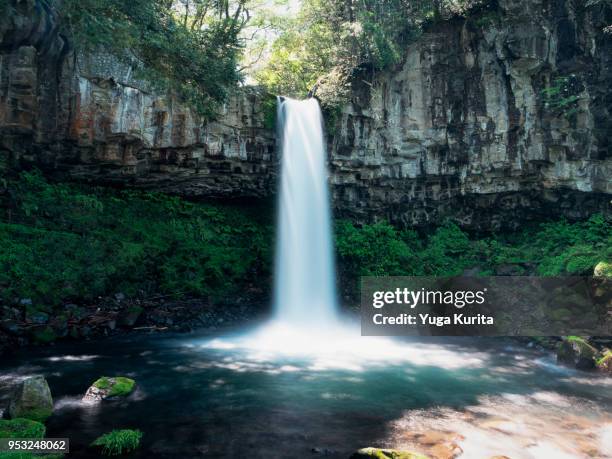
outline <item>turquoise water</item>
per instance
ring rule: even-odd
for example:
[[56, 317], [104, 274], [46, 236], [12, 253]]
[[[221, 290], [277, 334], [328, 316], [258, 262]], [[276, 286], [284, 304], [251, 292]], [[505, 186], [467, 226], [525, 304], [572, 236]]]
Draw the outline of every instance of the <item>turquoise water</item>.
[[[406, 440], [406, 430], [418, 428], [460, 432], [465, 439], [461, 444], [466, 458], [483, 430], [489, 429], [500, 454], [512, 450], [525, 436], [518, 427], [528, 425], [528, 438], [549, 438], [548, 447], [561, 444], [564, 434], [563, 421], [570, 413], [585, 422], [585, 437], [598, 448], [599, 457], [605, 457], [612, 396], [610, 379], [556, 367], [551, 355], [522, 347], [502, 339], [424, 339], [408, 341], [389, 341], [389, 358], [342, 351], [326, 354], [270, 354], [261, 348], [251, 349], [242, 341], [225, 337], [184, 335], [176, 336], [137, 337], [73, 344], [69, 343], [17, 353], [0, 363], [0, 395], [6, 399], [9, 386], [24, 376], [41, 373], [47, 377], [56, 403], [55, 413], [48, 421], [48, 437], [70, 437], [73, 457], [94, 457], [87, 445], [101, 434], [116, 428], [140, 428], [144, 433], [142, 449], [133, 457], [163, 458], [168, 457], [278, 457], [347, 457], [353, 450], [367, 445], [421, 447]], [[89, 384], [102, 375], [126, 375], [138, 380], [138, 390], [125, 401], [108, 401], [93, 407], [79, 402]], [[512, 411], [513, 426], [501, 425], [498, 416]], [[580, 452], [564, 450], [569, 455], [555, 457], [583, 457]], [[528, 423], [549, 417], [545, 427]], [[566, 429], [579, 434], [575, 425]], [[523, 457], [544, 457], [537, 453]]]

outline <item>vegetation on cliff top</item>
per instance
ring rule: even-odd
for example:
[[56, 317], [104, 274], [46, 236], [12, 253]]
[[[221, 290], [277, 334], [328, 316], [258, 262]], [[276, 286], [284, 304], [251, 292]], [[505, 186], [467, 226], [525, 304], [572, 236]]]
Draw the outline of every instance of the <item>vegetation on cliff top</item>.
[[320, 0], [304, 0], [296, 17], [273, 23], [278, 28], [278, 35], [272, 46], [266, 64], [256, 73], [255, 78], [273, 93], [303, 97], [316, 85], [316, 92], [323, 105], [333, 107], [345, 99], [349, 90], [349, 80], [355, 69], [360, 68], [367, 69], [371, 73], [397, 63], [401, 60], [404, 47], [421, 32], [425, 24], [432, 21], [455, 16], [463, 16], [494, 3], [487, 0], [375, 0], [331, 2]]
[[246, 6], [247, 0], [189, 0], [64, 0], [59, 7], [62, 29], [78, 50], [89, 52], [109, 52], [121, 59], [136, 65], [138, 76], [149, 81], [157, 87], [177, 94], [192, 104], [201, 114], [209, 116], [214, 114], [219, 104], [224, 101], [230, 88], [234, 87], [241, 78], [238, 64], [244, 43], [241, 33], [250, 16]]

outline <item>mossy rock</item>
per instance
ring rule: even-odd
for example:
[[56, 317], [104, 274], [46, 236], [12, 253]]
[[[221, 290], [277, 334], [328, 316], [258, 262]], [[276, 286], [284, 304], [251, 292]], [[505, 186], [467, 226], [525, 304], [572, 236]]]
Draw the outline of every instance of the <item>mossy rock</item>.
[[0, 419], [0, 438], [44, 438], [46, 430], [45, 426], [40, 422], [29, 419], [21, 418], [14, 418], [16, 419], [6, 420]]
[[595, 266], [593, 274], [596, 277], [612, 277], [612, 264], [611, 262], [601, 261]]
[[118, 324], [121, 326], [130, 328], [134, 326], [142, 314], [144, 310], [141, 306], [133, 305], [129, 307], [119, 315]]
[[[5, 420], [0, 419], [0, 438], [31, 438], [33, 439], [44, 438], [46, 431], [45, 425], [40, 422], [18, 417], [17, 419]], [[58, 459], [64, 456], [61, 454], [37, 455], [27, 452], [0, 452], [0, 459]]]
[[612, 374], [612, 351], [610, 350], [606, 350], [603, 355], [603, 356], [598, 359], [597, 358], [596, 365], [597, 369], [604, 372]]
[[135, 389], [136, 383], [133, 379], [121, 376], [111, 377], [103, 376], [94, 382], [88, 389], [83, 399], [86, 401], [97, 401], [120, 397], [124, 397], [132, 393]]
[[26, 379], [17, 386], [12, 395], [9, 403], [8, 414], [11, 419], [22, 418], [30, 419], [36, 421], [43, 422], [53, 413], [53, 402], [50, 390], [47, 382], [43, 376], [35, 376]]
[[350, 459], [429, 459], [428, 456], [418, 453], [409, 451], [405, 451], [390, 449], [383, 449], [368, 447], [359, 450], [352, 455]]
[[569, 336], [564, 338], [564, 339], [557, 349], [557, 361], [560, 363], [572, 366], [578, 369], [593, 369], [595, 366], [595, 361], [597, 354], [597, 350], [592, 346], [583, 338], [575, 336]]

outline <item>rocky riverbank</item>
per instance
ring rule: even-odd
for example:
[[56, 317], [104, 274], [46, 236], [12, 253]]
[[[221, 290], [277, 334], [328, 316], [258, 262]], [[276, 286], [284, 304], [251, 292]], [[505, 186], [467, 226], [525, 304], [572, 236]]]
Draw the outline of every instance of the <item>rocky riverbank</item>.
[[44, 308], [36, 307], [30, 299], [22, 299], [14, 305], [0, 305], [0, 354], [16, 347], [35, 345], [49, 345], [60, 340], [86, 340], [94, 338], [129, 333], [179, 332], [187, 333], [196, 330], [214, 330], [255, 320], [262, 316], [267, 308], [267, 301], [263, 300], [260, 292], [254, 292], [249, 296], [242, 297], [229, 304], [215, 304], [209, 299], [200, 298], [177, 300], [163, 296], [139, 299], [128, 298], [122, 293], [87, 304], [66, 304], [61, 307], [61, 313], [45, 312]]

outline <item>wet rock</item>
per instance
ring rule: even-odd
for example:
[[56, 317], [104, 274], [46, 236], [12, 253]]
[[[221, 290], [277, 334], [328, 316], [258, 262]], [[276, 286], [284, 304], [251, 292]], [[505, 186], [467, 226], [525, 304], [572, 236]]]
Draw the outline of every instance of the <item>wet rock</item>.
[[579, 337], [571, 336], [564, 339], [557, 349], [557, 362], [574, 367], [578, 369], [587, 370], [595, 368], [595, 359], [598, 351], [584, 339]]
[[116, 301], [121, 302], [125, 300], [126, 298], [125, 294], [120, 292], [114, 295]]
[[46, 313], [42, 311], [33, 310], [29, 310], [26, 314], [26, 321], [36, 324], [46, 324], [49, 320], [49, 314]]
[[333, 455], [337, 454], [337, 451], [335, 450], [323, 447], [315, 447], [311, 449], [311, 453], [326, 456]]
[[0, 330], [1, 330], [13, 336], [19, 336], [24, 333], [24, 329], [23, 324], [15, 320], [11, 319], [0, 320]]
[[141, 306], [133, 305], [128, 308], [119, 314], [118, 324], [123, 327], [133, 327], [137, 322], [143, 312], [143, 308]]
[[38, 326], [30, 329], [30, 337], [33, 342], [37, 344], [46, 344], [54, 342], [58, 338], [52, 326], [48, 325], [44, 325], [42, 326]]
[[90, 402], [98, 402], [104, 400], [124, 397], [130, 394], [134, 391], [136, 384], [133, 379], [125, 377], [118, 376], [116, 377], [102, 377], [95, 381], [88, 389], [83, 398], [83, 401]]
[[12, 395], [9, 403], [8, 414], [10, 418], [24, 418], [42, 422], [52, 414], [53, 410], [53, 402], [49, 386], [46, 380], [43, 376], [36, 376], [25, 379], [17, 386]]
[[352, 455], [350, 459], [429, 459], [428, 457], [422, 454], [414, 452], [390, 449], [383, 449], [368, 447], [359, 450]]

